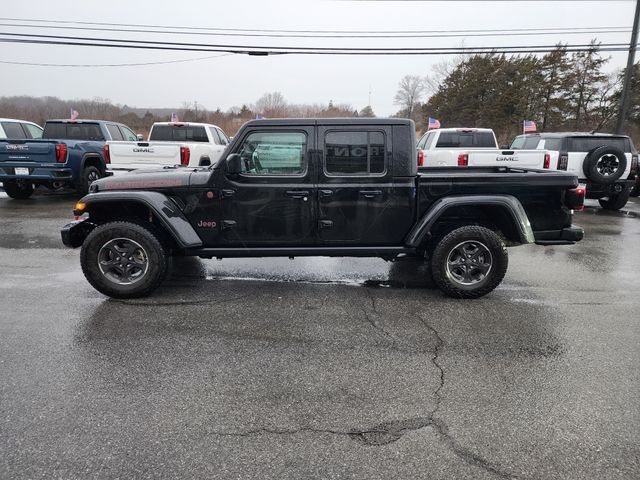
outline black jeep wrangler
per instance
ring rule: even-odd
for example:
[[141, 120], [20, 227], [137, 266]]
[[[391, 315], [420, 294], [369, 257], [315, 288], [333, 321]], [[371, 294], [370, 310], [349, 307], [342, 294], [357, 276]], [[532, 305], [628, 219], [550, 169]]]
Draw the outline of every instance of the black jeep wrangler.
[[493, 290], [505, 276], [508, 260], [506, 247], [530, 243], [545, 245], [569, 245], [583, 238], [583, 229], [571, 225], [572, 210], [583, 207], [584, 193], [573, 173], [518, 170], [501, 167], [434, 168], [418, 175], [415, 154], [415, 128], [412, 121], [400, 119], [284, 119], [251, 121], [242, 127], [216, 165], [196, 168], [179, 167], [97, 180], [91, 186], [91, 192], [78, 202], [74, 210], [80, 219], [62, 228], [63, 243], [70, 247], [81, 247], [81, 265], [86, 278], [100, 292], [119, 299], [149, 295], [164, 280], [171, 256], [186, 255], [208, 258], [283, 256], [347, 256], [380, 257], [391, 261], [409, 255], [430, 261], [432, 278], [447, 295], [463, 298], [477, 298]]

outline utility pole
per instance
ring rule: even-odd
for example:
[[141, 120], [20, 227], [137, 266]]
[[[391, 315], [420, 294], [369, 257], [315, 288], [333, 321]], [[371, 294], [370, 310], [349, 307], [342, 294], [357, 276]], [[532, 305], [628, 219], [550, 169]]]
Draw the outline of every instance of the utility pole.
[[620, 100], [620, 104], [618, 117], [616, 125], [616, 133], [620, 134], [624, 133], [624, 125], [629, 107], [631, 82], [633, 75], [635, 60], [635, 56], [638, 40], [638, 33], [640, 14], [640, 0], [637, 0], [632, 33], [627, 64], [625, 74], [623, 87]]
[[[196, 101], [194, 101], [195, 113], [195, 120], [197, 123], [198, 119], [198, 102]], [[640, 0], [638, 0], [639, 1], [640, 3]]]

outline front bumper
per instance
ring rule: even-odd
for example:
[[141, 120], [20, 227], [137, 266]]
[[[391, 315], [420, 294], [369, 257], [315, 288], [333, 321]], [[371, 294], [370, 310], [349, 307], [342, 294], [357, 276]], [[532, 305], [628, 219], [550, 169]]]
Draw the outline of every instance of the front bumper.
[[[73, 181], [73, 171], [69, 168], [57, 168], [40, 165], [8, 164], [4, 161], [0, 168], [0, 181], [15, 180], [29, 180], [35, 183], [58, 182]], [[29, 168], [29, 175], [16, 175], [15, 168]]]
[[584, 231], [580, 226], [572, 226], [564, 228], [560, 230], [546, 231], [540, 231], [534, 232], [535, 238], [536, 238], [535, 243], [539, 245], [571, 245], [583, 239], [584, 235]]
[[61, 229], [61, 233], [62, 243], [67, 247], [72, 248], [76, 248], [82, 245], [84, 241], [89, 234], [96, 226], [96, 225], [86, 219], [81, 220], [77, 220], [67, 224]]

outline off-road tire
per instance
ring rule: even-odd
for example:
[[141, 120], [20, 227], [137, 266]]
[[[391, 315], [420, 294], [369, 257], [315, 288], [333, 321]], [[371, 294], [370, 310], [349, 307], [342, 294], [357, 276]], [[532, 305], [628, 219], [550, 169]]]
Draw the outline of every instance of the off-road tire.
[[[431, 270], [433, 279], [437, 286], [448, 296], [455, 298], [463, 298], [470, 299], [482, 297], [495, 289], [502, 281], [506, 273], [508, 265], [508, 254], [503, 240], [494, 232], [487, 228], [479, 226], [464, 226], [451, 231], [438, 242], [431, 257]], [[490, 268], [482, 279], [471, 285], [465, 285], [457, 281], [450, 272], [449, 261], [457, 247], [467, 243], [472, 244], [476, 242], [486, 248], [491, 255]]]
[[8, 196], [14, 199], [23, 200], [28, 198], [32, 196], [35, 190], [35, 188], [33, 184], [22, 181], [4, 181], [3, 184], [4, 189]]
[[[125, 221], [113, 221], [96, 227], [87, 237], [83, 243], [80, 255], [81, 265], [85, 277], [96, 290], [110, 297], [117, 298], [137, 298], [149, 295], [163, 282], [167, 275], [170, 259], [162, 241], [152, 227], [149, 228], [141, 224]], [[102, 248], [114, 239], [128, 239], [141, 246], [147, 258], [147, 269], [143, 276], [133, 284], [123, 285], [110, 280], [102, 271], [99, 265], [99, 254]]]
[[[583, 170], [587, 178], [596, 183], [601, 184], [610, 184], [615, 182], [622, 176], [626, 169], [627, 165], [627, 159], [623, 151], [615, 147], [603, 145], [590, 151], [586, 156], [583, 163]], [[599, 171], [601, 159], [606, 163], [607, 158], [612, 158], [614, 155], [617, 159], [618, 165], [614, 173], [605, 175]]]
[[82, 170], [80, 178], [77, 185], [77, 191], [85, 196], [89, 192], [89, 188], [92, 182], [103, 177], [102, 173], [98, 167], [92, 166], [87, 166]]
[[622, 209], [627, 203], [630, 195], [631, 191], [628, 187], [625, 187], [622, 192], [610, 196], [606, 198], [597, 199], [603, 209], [615, 211]]

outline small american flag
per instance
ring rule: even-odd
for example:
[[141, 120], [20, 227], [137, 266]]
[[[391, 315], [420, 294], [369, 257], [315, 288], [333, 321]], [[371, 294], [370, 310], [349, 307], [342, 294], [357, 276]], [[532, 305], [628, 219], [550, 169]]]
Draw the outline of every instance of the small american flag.
[[431, 117], [428, 117], [428, 130], [441, 128], [440, 127], [441, 125], [439, 121], [439, 120], [436, 119]]
[[179, 120], [178, 116], [176, 112], [172, 112], [171, 117], [171, 122], [179, 122]]
[[71, 109], [70, 112], [70, 120], [76, 120], [79, 116], [79, 112], [73, 109]]
[[535, 122], [530, 120], [524, 120], [523, 125], [523, 133], [527, 133], [536, 132], [537, 128]]

